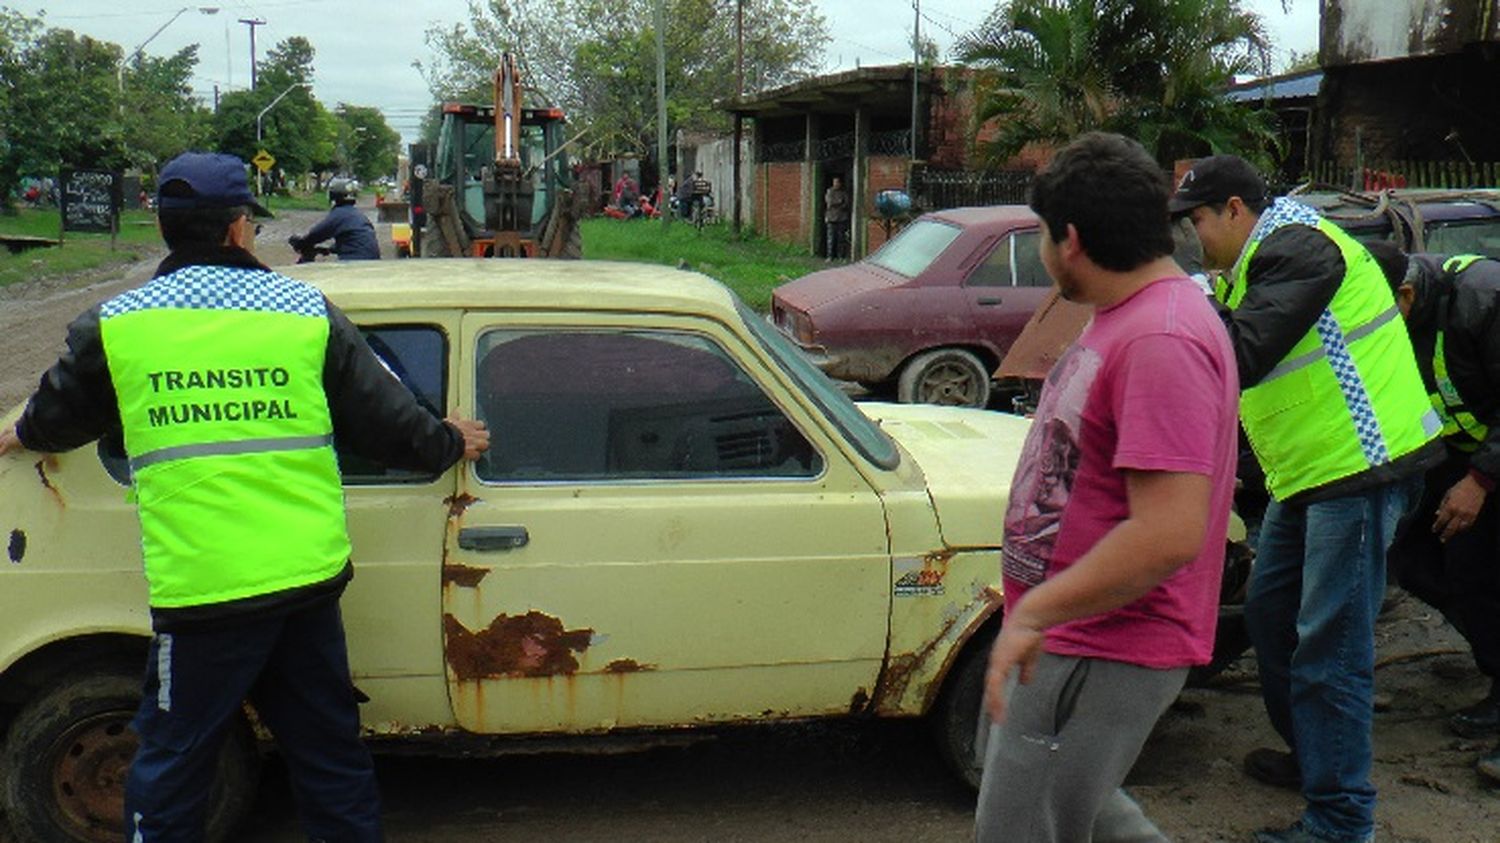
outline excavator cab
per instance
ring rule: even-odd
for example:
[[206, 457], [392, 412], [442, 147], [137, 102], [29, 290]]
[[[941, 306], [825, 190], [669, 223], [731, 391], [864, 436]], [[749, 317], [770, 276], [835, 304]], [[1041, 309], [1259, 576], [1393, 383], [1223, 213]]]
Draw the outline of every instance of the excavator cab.
[[434, 256], [515, 257], [577, 257], [581, 251], [564, 135], [565, 116], [559, 108], [521, 108], [522, 90], [514, 59], [507, 53], [494, 76], [494, 105], [444, 105], [432, 176], [422, 190], [428, 224], [419, 253]]

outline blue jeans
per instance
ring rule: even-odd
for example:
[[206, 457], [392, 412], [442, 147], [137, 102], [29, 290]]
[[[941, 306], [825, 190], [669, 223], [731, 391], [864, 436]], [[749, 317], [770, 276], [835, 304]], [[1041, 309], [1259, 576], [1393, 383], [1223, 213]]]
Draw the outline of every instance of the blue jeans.
[[1285, 505], [1272, 500], [1265, 515], [1245, 609], [1246, 624], [1257, 654], [1263, 698], [1272, 725], [1296, 755], [1303, 781], [1303, 793], [1307, 806], [1301, 822], [1311, 832], [1332, 841], [1364, 841], [1373, 837], [1376, 791], [1371, 781], [1374, 626], [1384, 596], [1387, 550], [1400, 519], [1416, 490], [1415, 482], [1397, 482], [1344, 497], [1303, 505]]
[[350, 678], [343, 627], [337, 601], [331, 598], [283, 616], [250, 620], [219, 628], [157, 635], [151, 645], [142, 703], [133, 724], [142, 741], [128, 773], [125, 798], [126, 839], [155, 843], [202, 840], [210, 785], [226, 730], [247, 697], [276, 739], [289, 769], [303, 828], [310, 839], [356, 843], [377, 843], [382, 839], [378, 791], [370, 756], [360, 738], [356, 694]]

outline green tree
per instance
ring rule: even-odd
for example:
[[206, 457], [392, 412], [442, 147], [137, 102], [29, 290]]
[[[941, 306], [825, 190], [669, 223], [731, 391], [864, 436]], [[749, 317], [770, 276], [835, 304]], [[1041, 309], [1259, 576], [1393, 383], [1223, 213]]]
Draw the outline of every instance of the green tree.
[[4, 90], [3, 113], [4, 152], [0, 164], [0, 186], [7, 197], [22, 175], [53, 175], [63, 166], [118, 168], [127, 164], [120, 115], [116, 70], [122, 54], [118, 46], [59, 29], [44, 29], [41, 21], [7, 10], [0, 11], [0, 90]]
[[339, 124], [338, 145], [342, 152], [341, 169], [351, 172], [361, 181], [372, 181], [383, 175], [393, 175], [396, 169], [400, 140], [400, 135], [391, 128], [378, 108], [340, 104], [334, 112]]
[[[299, 174], [332, 167], [336, 162], [338, 124], [312, 94], [314, 49], [306, 38], [295, 36], [278, 43], [258, 66], [257, 88], [252, 91], [231, 92], [222, 97], [215, 126], [219, 148], [248, 160], [262, 147], [277, 159], [277, 167], [288, 173]], [[256, 139], [256, 116], [285, 92], [283, 97], [261, 119], [262, 137], [257, 147]]]
[[123, 76], [123, 107], [121, 117], [127, 159], [132, 166], [153, 172], [158, 165], [183, 151], [208, 147], [213, 141], [213, 114], [192, 95], [191, 78], [198, 62], [198, 45], [190, 45], [167, 59], [141, 55], [125, 69]]
[[1060, 144], [1086, 130], [1114, 130], [1138, 139], [1162, 161], [1217, 152], [1235, 152], [1264, 161], [1276, 142], [1269, 113], [1225, 100], [1223, 90], [1236, 74], [1267, 68], [1268, 45], [1259, 17], [1242, 9], [1239, 0], [1010, 0], [997, 7], [983, 26], [960, 41], [958, 56], [981, 70], [978, 118], [997, 121], [998, 135], [985, 149], [993, 161], [1007, 160], [1029, 143]]
[[[428, 30], [433, 59], [421, 68], [437, 100], [492, 101], [490, 79], [504, 51], [516, 54], [532, 104], [561, 106], [575, 126], [587, 130], [585, 144], [597, 152], [647, 152], [654, 148], [656, 135], [655, 40], [651, 0], [471, 0], [469, 22]], [[666, 53], [669, 127], [690, 130], [723, 130], [730, 120], [716, 102], [735, 96], [734, 9], [723, 0], [667, 0]], [[745, 18], [745, 84], [748, 92], [786, 84], [814, 73], [828, 39], [827, 24], [812, 5], [788, 0], [761, 0]]]

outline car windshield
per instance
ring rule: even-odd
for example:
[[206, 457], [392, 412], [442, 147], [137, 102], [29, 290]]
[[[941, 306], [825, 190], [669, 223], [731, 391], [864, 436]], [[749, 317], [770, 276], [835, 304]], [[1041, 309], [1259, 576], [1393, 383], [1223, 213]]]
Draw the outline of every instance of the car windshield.
[[962, 230], [959, 226], [931, 219], [919, 219], [901, 230], [899, 234], [866, 260], [871, 263], [907, 277], [914, 277], [926, 269], [957, 237]]
[[872, 420], [861, 412], [854, 403], [762, 317], [740, 302], [735, 301], [742, 317], [754, 335], [782, 368], [796, 381], [846, 437], [870, 461], [884, 469], [893, 469], [899, 464], [900, 456], [893, 440]]

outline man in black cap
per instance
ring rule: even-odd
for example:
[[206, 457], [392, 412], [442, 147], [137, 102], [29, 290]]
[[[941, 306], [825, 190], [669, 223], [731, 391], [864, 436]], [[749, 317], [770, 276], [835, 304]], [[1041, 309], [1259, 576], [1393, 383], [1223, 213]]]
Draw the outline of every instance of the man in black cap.
[[1235, 155], [1205, 157], [1183, 176], [1169, 205], [1172, 214], [1189, 216], [1203, 246], [1206, 267], [1227, 271], [1215, 289], [1239, 364], [1242, 424], [1266, 476], [1269, 496], [1244, 614], [1257, 653], [1263, 697], [1271, 723], [1293, 752], [1259, 749], [1246, 756], [1246, 769], [1260, 780], [1300, 788], [1307, 804], [1301, 818], [1287, 829], [1257, 833], [1262, 843], [1362, 843], [1373, 838], [1375, 789], [1370, 779], [1375, 620], [1384, 595], [1386, 550], [1425, 470], [1441, 459], [1440, 424], [1426, 396], [1410, 343], [1381, 270], [1364, 246], [1308, 207], [1286, 198], [1270, 201], [1258, 171]]
[[20, 450], [67, 451], [103, 437], [128, 454], [140, 524], [153, 631], [143, 697], [133, 725], [141, 740], [125, 786], [124, 838], [135, 841], [201, 840], [219, 751], [247, 698], [278, 741], [287, 761], [305, 832], [312, 839], [374, 842], [381, 838], [378, 793], [368, 752], [362, 744], [338, 598], [353, 575], [334, 438], [342, 449], [399, 467], [439, 474], [461, 458], [475, 459], [489, 442], [483, 424], [451, 417], [445, 422], [424, 410], [372, 353], [356, 327], [314, 287], [271, 272], [252, 255], [257, 216], [269, 216], [248, 192], [243, 161], [225, 154], [186, 153], [161, 169], [158, 201], [160, 229], [170, 251], [151, 281], [88, 310], [69, 327], [68, 350], [45, 375], [16, 425], [0, 434], [0, 457]]
[[[1423, 378], [1444, 425], [1445, 461], [1427, 473], [1422, 499], [1402, 525], [1388, 556], [1402, 586], [1439, 610], [1466, 639], [1479, 669], [1491, 682], [1488, 697], [1453, 714], [1448, 724], [1459, 736], [1474, 739], [1500, 735], [1500, 558], [1500, 507], [1492, 494], [1500, 474], [1500, 330], [1500, 262], [1474, 255], [1403, 254], [1393, 243], [1371, 243], [1370, 249], [1385, 270], [1413, 340]], [[1478, 771], [1500, 782], [1500, 749], [1479, 760]]]

